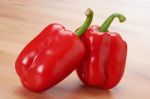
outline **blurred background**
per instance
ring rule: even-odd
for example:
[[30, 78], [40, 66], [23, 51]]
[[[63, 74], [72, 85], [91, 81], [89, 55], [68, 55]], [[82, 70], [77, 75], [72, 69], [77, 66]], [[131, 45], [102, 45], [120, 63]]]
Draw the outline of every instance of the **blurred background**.
[[[1, 0], [0, 3], [0, 98], [3, 99], [42, 99], [95, 99], [99, 98], [104, 99], [150, 99], [150, 94], [149, 96], [150, 88], [150, 38], [150, 15], [149, 11], [150, 7], [150, 0], [27, 0]], [[73, 31], [81, 25], [85, 19], [85, 10], [90, 7], [94, 12], [94, 18], [92, 24], [95, 25], [101, 25], [107, 17], [111, 14], [115, 12], [121, 13], [125, 15], [127, 19], [125, 23], [119, 23], [117, 18], [111, 25], [109, 29], [111, 31], [120, 33], [125, 41], [128, 43], [128, 53], [125, 73], [122, 80], [115, 88], [108, 91], [101, 90], [97, 88], [91, 88], [83, 86], [77, 77], [75, 71], [68, 77], [56, 86], [49, 90], [43, 93], [39, 94], [33, 93], [27, 90], [22, 87], [18, 78], [16, 74], [14, 66], [17, 56], [24, 46], [38, 34], [45, 27], [49, 24], [55, 22], [59, 23], [65, 26], [69, 30]]]

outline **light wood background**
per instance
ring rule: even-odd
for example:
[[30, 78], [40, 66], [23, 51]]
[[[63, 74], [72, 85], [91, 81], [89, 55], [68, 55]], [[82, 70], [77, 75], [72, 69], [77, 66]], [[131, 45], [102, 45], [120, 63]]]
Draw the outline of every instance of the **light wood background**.
[[[0, 99], [150, 99], [150, 11], [150, 1], [148, 0], [0, 0]], [[68, 29], [74, 31], [77, 27], [81, 25], [85, 18], [84, 12], [88, 8], [93, 9], [95, 13], [93, 23], [99, 25], [103, 22], [105, 18], [114, 12], [120, 12], [126, 15], [127, 21], [121, 24], [116, 20], [114, 21], [109, 30], [119, 32], [122, 36], [128, 43], [128, 54], [125, 74], [119, 85], [112, 89], [108, 91], [101, 90], [97, 88], [92, 88], [83, 86], [79, 80], [74, 72], [68, 77], [56, 86], [40, 94], [31, 92], [27, 90], [22, 87], [18, 78], [15, 71], [14, 64], [17, 56], [24, 46], [32, 39], [45, 27], [49, 24], [53, 22], [57, 22], [62, 24]]]

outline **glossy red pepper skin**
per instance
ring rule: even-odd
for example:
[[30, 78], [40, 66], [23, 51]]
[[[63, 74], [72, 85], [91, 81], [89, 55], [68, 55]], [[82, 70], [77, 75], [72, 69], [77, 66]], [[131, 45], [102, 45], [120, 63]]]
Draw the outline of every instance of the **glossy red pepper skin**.
[[124, 72], [126, 59], [127, 53], [127, 45], [125, 41], [123, 40], [122, 40], [121, 36], [117, 33], [103, 32], [99, 32], [99, 27], [97, 26], [93, 26], [86, 30], [86, 31], [82, 37], [81, 38], [85, 46], [86, 50], [86, 55], [83, 62], [82, 62], [77, 70], [78, 77], [80, 78], [80, 79], [85, 85], [97, 87], [104, 89], [108, 89], [112, 88], [118, 84], [122, 77]]
[[79, 30], [75, 33], [65, 29], [62, 25], [55, 23], [48, 26], [36, 37], [24, 48], [18, 57], [15, 64], [16, 71], [23, 85], [23, 86], [32, 91], [37, 92], [41, 92], [46, 90], [50, 88], [58, 83], [68, 76], [73, 70], [77, 69], [77, 68], [85, 55], [85, 48], [79, 37], [83, 34], [90, 25], [92, 21], [93, 16], [93, 12], [90, 8], [85, 11], [86, 18], [85, 22], [81, 25]]
[[77, 68], [78, 64], [80, 63], [83, 58], [85, 54], [85, 48], [79, 37], [76, 36], [75, 33], [69, 31], [65, 29], [62, 25], [55, 23], [48, 26], [36, 37], [24, 48], [18, 57], [15, 64], [16, 71], [19, 76], [23, 86], [31, 90], [31, 91], [40, 92], [45, 90], [55, 85], [69, 75], [73, 70]]

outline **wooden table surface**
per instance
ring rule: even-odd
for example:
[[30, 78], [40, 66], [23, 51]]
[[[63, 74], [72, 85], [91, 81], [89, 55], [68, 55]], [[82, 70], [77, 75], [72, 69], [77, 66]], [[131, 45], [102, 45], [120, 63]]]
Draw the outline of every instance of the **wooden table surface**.
[[[86, 0], [1, 0], [0, 3], [0, 99], [150, 99], [150, 26], [150, 12], [149, 14], [150, 5], [149, 7], [150, 1], [148, 0]], [[94, 15], [94, 19], [92, 24], [100, 25], [104, 20], [108, 16], [114, 12], [120, 12], [126, 15], [127, 21], [121, 24], [116, 19], [110, 27], [110, 31], [115, 31], [119, 32], [122, 36], [128, 43], [128, 54], [125, 73], [120, 83], [114, 88], [108, 91], [101, 90], [97, 88], [84, 87], [77, 77], [76, 73], [74, 72], [68, 77], [60, 83], [54, 87], [40, 94], [31, 92], [22, 87], [18, 78], [16, 74], [14, 64], [17, 56], [24, 46], [40, 32], [44, 27], [53, 22], [58, 22], [64, 25], [68, 29], [74, 31], [77, 27], [81, 25], [85, 18], [84, 12], [88, 8], [93, 9], [95, 13]]]

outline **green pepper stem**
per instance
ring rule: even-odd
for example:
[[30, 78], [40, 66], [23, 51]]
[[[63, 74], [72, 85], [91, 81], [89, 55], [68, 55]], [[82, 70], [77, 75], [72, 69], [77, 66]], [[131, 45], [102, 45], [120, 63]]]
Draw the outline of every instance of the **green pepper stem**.
[[107, 18], [99, 29], [100, 32], [104, 32], [108, 31], [108, 29], [113, 20], [114, 20], [117, 16], [120, 22], [124, 22], [126, 19], [124, 15], [117, 13], [115, 13], [111, 15]]
[[85, 14], [87, 17], [84, 23], [82, 24], [84, 25], [82, 25], [75, 31], [78, 36], [81, 36], [86, 30], [90, 25], [92, 21], [93, 17], [93, 11], [89, 8], [88, 8], [85, 13]]

